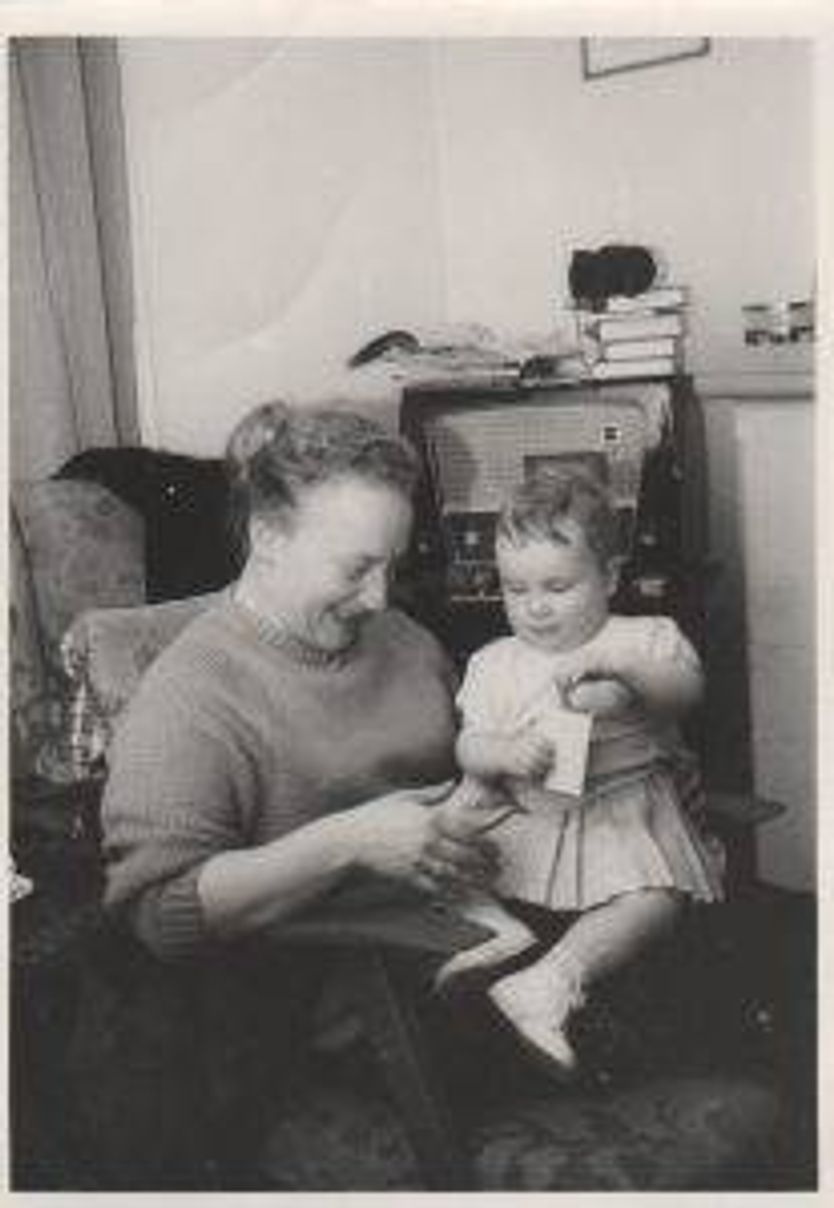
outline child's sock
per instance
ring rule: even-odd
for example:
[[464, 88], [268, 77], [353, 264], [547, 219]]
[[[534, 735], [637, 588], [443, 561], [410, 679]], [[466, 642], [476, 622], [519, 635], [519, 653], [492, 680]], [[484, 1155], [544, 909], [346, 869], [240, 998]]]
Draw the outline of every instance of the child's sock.
[[488, 991], [488, 997], [514, 1028], [526, 1046], [537, 1058], [546, 1062], [550, 1071], [562, 1078], [570, 1077], [576, 1066], [576, 1057], [565, 1031], [571, 1012], [584, 1003], [581, 966], [570, 952], [558, 946], [538, 961], [499, 980]]
[[460, 912], [466, 918], [490, 928], [495, 934], [481, 943], [457, 953], [444, 963], [434, 978], [435, 989], [445, 989], [455, 979], [464, 974], [493, 967], [524, 951], [536, 942], [536, 936], [525, 924], [508, 912], [497, 899], [485, 896], [467, 898], [460, 906]]

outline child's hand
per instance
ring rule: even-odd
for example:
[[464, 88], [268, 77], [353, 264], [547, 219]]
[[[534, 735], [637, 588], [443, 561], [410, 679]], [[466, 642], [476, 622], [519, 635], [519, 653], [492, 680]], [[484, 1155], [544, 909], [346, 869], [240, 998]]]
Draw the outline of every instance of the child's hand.
[[634, 702], [634, 695], [629, 687], [621, 680], [612, 676], [582, 676], [568, 684], [564, 692], [565, 703], [568, 708], [602, 717], [614, 717], [627, 711]]
[[503, 771], [506, 775], [520, 777], [526, 779], [542, 779], [551, 768], [555, 754], [553, 743], [532, 725], [505, 740], [505, 748], [502, 759]]

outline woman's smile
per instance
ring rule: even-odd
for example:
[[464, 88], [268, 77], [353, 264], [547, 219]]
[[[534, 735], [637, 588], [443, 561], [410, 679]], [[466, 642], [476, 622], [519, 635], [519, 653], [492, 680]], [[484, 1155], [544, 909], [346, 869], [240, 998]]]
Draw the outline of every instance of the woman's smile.
[[337, 651], [352, 644], [368, 618], [386, 608], [390, 568], [406, 546], [411, 523], [411, 505], [398, 491], [351, 476], [323, 483], [305, 493], [289, 528], [283, 531], [267, 528], [259, 533], [257, 589], [261, 607], [295, 638], [326, 651]]

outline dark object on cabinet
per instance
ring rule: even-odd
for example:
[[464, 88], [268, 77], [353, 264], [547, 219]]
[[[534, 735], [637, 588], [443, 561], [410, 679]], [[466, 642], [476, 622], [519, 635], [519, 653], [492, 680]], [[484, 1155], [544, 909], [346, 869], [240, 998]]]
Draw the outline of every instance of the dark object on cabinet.
[[607, 299], [614, 295], [636, 296], [648, 289], [654, 282], [657, 270], [653, 255], [644, 247], [621, 245], [606, 245], [595, 251], [578, 249], [573, 253], [569, 268], [569, 284], [572, 297], [578, 304], [588, 306], [592, 309], [602, 309]]

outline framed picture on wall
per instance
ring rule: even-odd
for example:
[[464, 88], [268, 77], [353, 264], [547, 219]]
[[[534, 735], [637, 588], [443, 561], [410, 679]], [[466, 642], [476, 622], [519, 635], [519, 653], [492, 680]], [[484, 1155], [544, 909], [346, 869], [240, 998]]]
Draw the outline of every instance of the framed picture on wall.
[[662, 65], [707, 54], [710, 48], [710, 39], [695, 37], [590, 37], [580, 39], [583, 78], [590, 79]]

